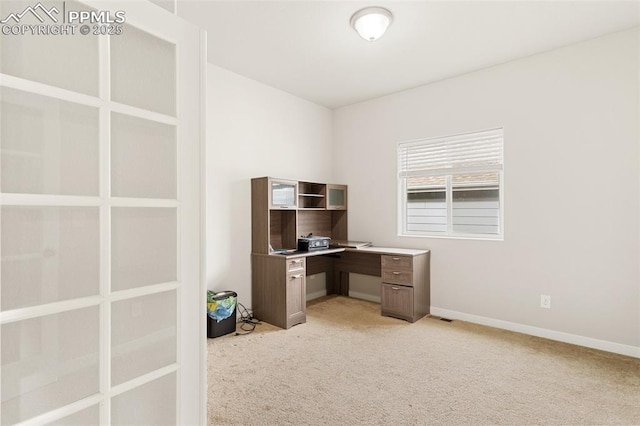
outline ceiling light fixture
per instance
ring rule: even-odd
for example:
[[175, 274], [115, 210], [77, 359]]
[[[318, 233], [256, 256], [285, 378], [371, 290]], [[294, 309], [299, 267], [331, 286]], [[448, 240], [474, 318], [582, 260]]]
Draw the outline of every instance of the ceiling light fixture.
[[381, 37], [392, 22], [393, 18], [392, 13], [387, 9], [380, 7], [369, 7], [356, 11], [350, 19], [350, 24], [358, 33], [363, 39], [370, 41], [374, 41]]

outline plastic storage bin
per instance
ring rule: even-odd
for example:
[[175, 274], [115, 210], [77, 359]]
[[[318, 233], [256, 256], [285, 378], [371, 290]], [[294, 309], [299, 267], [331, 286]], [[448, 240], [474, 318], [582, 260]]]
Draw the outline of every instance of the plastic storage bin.
[[237, 293], [232, 291], [225, 291], [216, 293], [208, 290], [207, 297], [207, 338], [213, 338], [218, 337], [235, 332], [236, 328], [236, 317]]

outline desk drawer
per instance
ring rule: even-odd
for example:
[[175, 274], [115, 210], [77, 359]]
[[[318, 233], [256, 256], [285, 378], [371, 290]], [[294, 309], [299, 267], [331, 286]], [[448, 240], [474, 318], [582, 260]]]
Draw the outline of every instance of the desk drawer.
[[414, 289], [410, 287], [397, 286], [386, 284], [382, 284], [381, 291], [381, 311], [382, 315], [405, 319], [413, 323], [414, 309]]
[[391, 270], [383, 269], [382, 272], [382, 281], [386, 283], [398, 284], [402, 285], [411, 286], [413, 285], [413, 275], [412, 271]]
[[413, 256], [403, 256], [381, 255], [381, 265], [383, 270], [385, 269], [398, 271], [402, 270], [407, 271], [411, 271], [413, 266]]
[[305, 268], [305, 258], [297, 258], [295, 259], [288, 259], [287, 262], [287, 272], [292, 272], [302, 270], [306, 269]]

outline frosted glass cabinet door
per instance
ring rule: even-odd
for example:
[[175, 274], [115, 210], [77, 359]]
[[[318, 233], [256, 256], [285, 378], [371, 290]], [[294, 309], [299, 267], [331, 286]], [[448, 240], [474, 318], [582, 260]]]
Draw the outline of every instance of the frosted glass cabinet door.
[[111, 96], [113, 101], [172, 116], [176, 116], [176, 50], [175, 45], [147, 33], [132, 26], [127, 26], [126, 30], [119, 36], [110, 38], [111, 44]]
[[40, 414], [63, 406], [99, 392], [99, 307], [91, 307], [1, 325], [2, 408], [2, 424], [13, 424]]
[[293, 181], [269, 179], [270, 191], [269, 196], [270, 208], [274, 209], [285, 208], [293, 208], [297, 207], [298, 189], [298, 182]]
[[[96, 96], [98, 92], [98, 43], [99, 37], [81, 35], [79, 31], [74, 35], [45, 36], [36, 34], [0, 35], [0, 72], [21, 78], [82, 93]], [[62, 1], [21, 1], [1, 0], [0, 5], [0, 19], [4, 19], [12, 13], [19, 14], [29, 7], [36, 7], [44, 22], [39, 21], [34, 14], [28, 13], [21, 17], [19, 24], [45, 25], [54, 23], [53, 18], [62, 23]], [[66, 10], [87, 9], [75, 1], [66, 0], [65, 5]], [[12, 19], [6, 25], [17, 24]], [[37, 8], [40, 3], [44, 8]]]
[[116, 113], [112, 113], [111, 127], [111, 161], [112, 171], [111, 175], [112, 195], [118, 197], [165, 198], [174, 200], [177, 196], [177, 183], [176, 130], [175, 126], [164, 124]]
[[18, 193], [98, 196], [99, 186], [98, 109], [46, 97], [8, 88], [2, 87], [0, 91], [0, 129], [1, 187], [3, 193]]
[[0, 210], [0, 248], [2, 264], [0, 279], [1, 311], [20, 308], [99, 294], [99, 216], [97, 207], [33, 207], [3, 206]]
[[327, 210], [347, 210], [347, 185], [342, 185], [328, 184], [327, 187], [328, 199], [326, 205]]

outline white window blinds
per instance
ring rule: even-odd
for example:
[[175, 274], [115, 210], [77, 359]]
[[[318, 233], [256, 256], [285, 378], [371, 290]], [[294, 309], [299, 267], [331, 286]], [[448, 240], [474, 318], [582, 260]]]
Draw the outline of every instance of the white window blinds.
[[399, 235], [440, 236], [500, 239], [503, 234], [502, 202], [503, 198], [503, 128], [402, 143], [398, 144], [398, 225]]
[[484, 131], [403, 143], [398, 144], [398, 169], [400, 178], [424, 176], [434, 176], [475, 173], [480, 172], [501, 171], [503, 163], [503, 128]]

